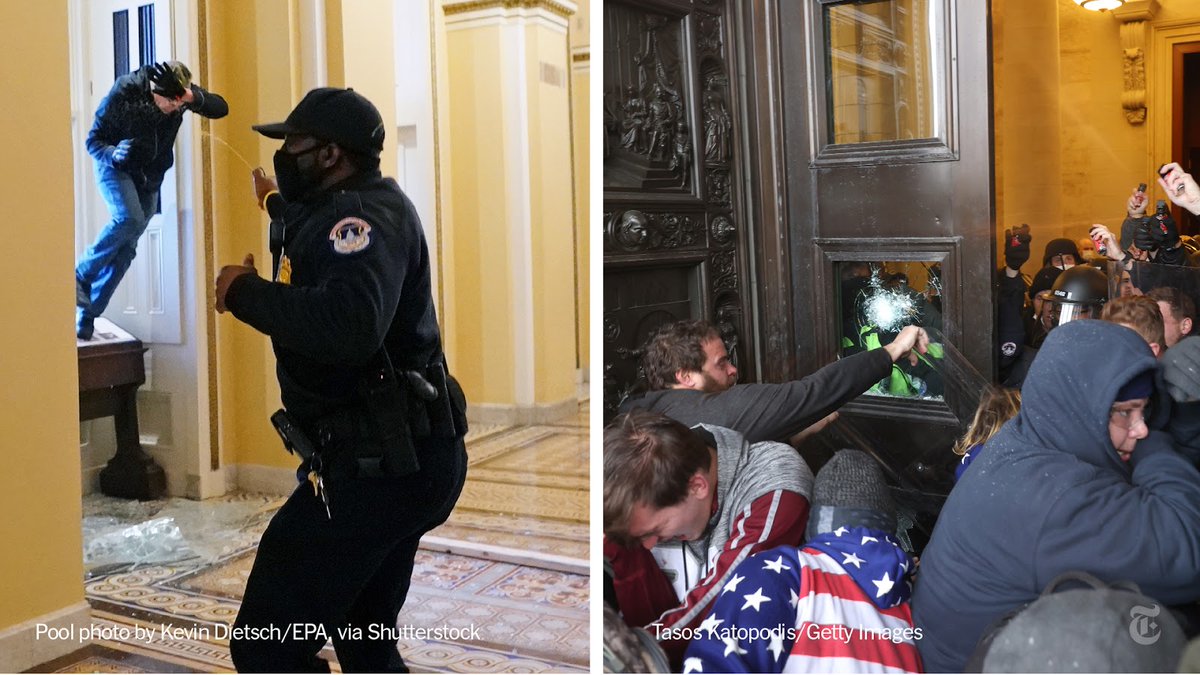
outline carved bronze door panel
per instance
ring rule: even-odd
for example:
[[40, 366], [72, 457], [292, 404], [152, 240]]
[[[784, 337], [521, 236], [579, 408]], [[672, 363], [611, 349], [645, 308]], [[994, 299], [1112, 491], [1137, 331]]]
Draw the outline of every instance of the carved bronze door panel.
[[754, 379], [753, 341], [748, 336], [746, 220], [741, 188], [739, 102], [729, 76], [735, 71], [730, 34], [730, 3], [725, 0], [646, 0], [637, 2], [605, 1], [604, 8], [603, 158], [604, 162], [604, 403], [606, 420], [614, 414], [617, 404], [635, 383], [642, 343], [662, 323], [687, 318], [706, 318], [718, 326], [743, 380]]

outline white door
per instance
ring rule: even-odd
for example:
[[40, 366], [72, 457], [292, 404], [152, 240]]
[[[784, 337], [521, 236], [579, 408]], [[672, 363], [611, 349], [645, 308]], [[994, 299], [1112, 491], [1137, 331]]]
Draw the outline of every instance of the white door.
[[[138, 246], [136, 257], [103, 315], [146, 343], [181, 343], [179, 221], [175, 170], [171, 169], [165, 176], [160, 193], [160, 212], [151, 218]], [[85, 140], [94, 118], [94, 113], [118, 76], [147, 64], [173, 58], [170, 0], [90, 0], [85, 3], [84, 24], [85, 72], [90, 81], [86, 89], [84, 121], [80, 128]], [[86, 198], [80, 209], [78, 254], [87, 248], [109, 220], [109, 213], [95, 185], [92, 161], [85, 154], [84, 165], [79, 168]]]

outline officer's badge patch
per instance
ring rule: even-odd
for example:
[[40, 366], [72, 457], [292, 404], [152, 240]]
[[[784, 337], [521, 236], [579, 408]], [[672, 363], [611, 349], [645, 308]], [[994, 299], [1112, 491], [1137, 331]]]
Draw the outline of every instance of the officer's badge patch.
[[286, 255], [281, 255], [278, 271], [276, 277], [276, 282], [284, 284], [290, 284], [292, 272], [292, 268], [290, 260]]
[[1009, 357], [1013, 356], [1016, 352], [1016, 344], [1010, 341], [1004, 343], [1001, 347], [1001, 351], [1004, 357]]
[[340, 254], [349, 254], [364, 250], [370, 245], [370, 238], [369, 234], [372, 228], [366, 221], [356, 217], [347, 217], [340, 221], [334, 226], [329, 235], [335, 251]]

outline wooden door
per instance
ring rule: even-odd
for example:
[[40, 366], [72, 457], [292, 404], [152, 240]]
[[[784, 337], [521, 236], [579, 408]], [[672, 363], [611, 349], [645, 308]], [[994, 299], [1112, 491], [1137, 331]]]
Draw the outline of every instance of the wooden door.
[[925, 512], [927, 525], [952, 485], [955, 460], [949, 448], [970, 419], [983, 384], [993, 378], [996, 365], [995, 314], [992, 290], [994, 263], [989, 24], [989, 3], [946, 0], [804, 0], [780, 5], [780, 32], [793, 38], [780, 42], [791, 275], [798, 290], [792, 313], [800, 373], [808, 372], [847, 353], [885, 344], [905, 324], [925, 325], [942, 348], [916, 369], [901, 368], [844, 409], [839, 441], [874, 451], [903, 491], [911, 493], [910, 507]]

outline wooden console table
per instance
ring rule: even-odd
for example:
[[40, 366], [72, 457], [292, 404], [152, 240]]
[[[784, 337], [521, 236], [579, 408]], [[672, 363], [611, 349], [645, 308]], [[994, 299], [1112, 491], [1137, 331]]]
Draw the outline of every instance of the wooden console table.
[[136, 391], [145, 381], [143, 355], [146, 350], [141, 341], [103, 318], [97, 318], [93, 340], [77, 340], [79, 383], [80, 421], [114, 416], [117, 448], [116, 453], [99, 475], [101, 491], [110, 496], [143, 500], [158, 499], [166, 493], [165, 471], [141, 448], [136, 403]]

